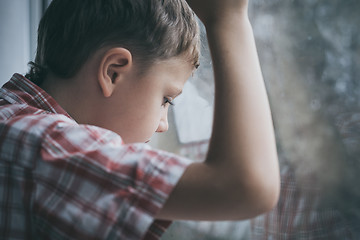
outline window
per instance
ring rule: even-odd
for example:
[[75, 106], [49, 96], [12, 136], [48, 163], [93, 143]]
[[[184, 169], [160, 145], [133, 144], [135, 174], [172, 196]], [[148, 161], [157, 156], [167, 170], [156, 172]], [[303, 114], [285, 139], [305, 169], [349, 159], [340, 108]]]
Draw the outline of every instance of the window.
[[52, 0], [28, 0], [30, 1], [23, 0], [19, 1], [7, 0], [2, 0], [0, 3], [0, 53], [0, 81], [1, 85], [9, 80], [13, 73], [17, 72], [22, 73], [26, 73], [28, 68], [27, 63], [35, 57], [37, 37], [37, 27], [43, 12], [51, 1]]

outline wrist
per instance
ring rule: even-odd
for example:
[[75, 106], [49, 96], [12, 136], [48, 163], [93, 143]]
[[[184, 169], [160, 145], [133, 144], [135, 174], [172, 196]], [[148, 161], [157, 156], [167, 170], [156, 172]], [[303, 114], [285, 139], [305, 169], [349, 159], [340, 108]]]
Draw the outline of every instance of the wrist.
[[228, 40], [232, 39], [238, 41], [242, 34], [248, 33], [248, 30], [251, 30], [252, 28], [247, 14], [236, 14], [232, 15], [228, 15], [220, 19], [216, 19], [210, 20], [204, 24], [206, 29], [208, 39], [211, 39], [219, 43], [226, 39]]
[[217, 16], [210, 17], [202, 21], [207, 31], [220, 30], [224, 30], [226, 29], [231, 31], [231, 28], [235, 27], [235, 28], [244, 24], [248, 24], [249, 23], [249, 19], [247, 10], [243, 9], [245, 10], [237, 11], [229, 11]]

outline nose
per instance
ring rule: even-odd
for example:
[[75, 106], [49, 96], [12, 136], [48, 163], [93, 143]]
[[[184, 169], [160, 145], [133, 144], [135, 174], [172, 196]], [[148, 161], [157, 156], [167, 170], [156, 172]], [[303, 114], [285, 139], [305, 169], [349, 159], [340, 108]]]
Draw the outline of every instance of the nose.
[[163, 110], [161, 116], [159, 124], [157, 129], [156, 132], [163, 133], [161, 132], [165, 132], [167, 131], [169, 126], [168, 123], [168, 110], [167, 108]]

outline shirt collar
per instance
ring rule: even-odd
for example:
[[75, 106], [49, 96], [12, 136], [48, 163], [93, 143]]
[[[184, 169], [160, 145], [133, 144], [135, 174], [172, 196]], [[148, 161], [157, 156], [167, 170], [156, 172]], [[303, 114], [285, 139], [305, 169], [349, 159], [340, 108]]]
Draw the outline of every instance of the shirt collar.
[[8, 82], [4, 84], [0, 91], [0, 97], [12, 104], [25, 104], [29, 105], [33, 107], [39, 108], [52, 113], [58, 114], [62, 114], [70, 118], [71, 118], [69, 114], [47, 93], [42, 89], [23, 76], [16, 73], [12, 77]]

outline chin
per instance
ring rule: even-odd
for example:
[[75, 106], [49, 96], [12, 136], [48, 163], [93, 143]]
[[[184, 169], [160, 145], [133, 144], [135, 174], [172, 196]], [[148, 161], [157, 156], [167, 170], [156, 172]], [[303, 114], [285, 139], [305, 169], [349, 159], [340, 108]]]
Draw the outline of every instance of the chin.
[[123, 138], [124, 143], [127, 144], [143, 143], [149, 143], [150, 141], [150, 139], [147, 140], [141, 139], [142, 140], [138, 139], [127, 139]]

